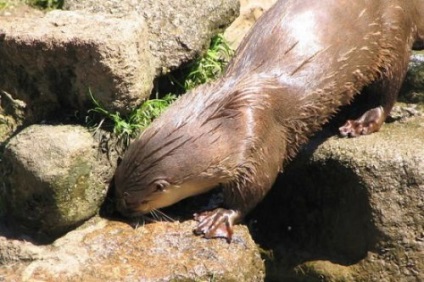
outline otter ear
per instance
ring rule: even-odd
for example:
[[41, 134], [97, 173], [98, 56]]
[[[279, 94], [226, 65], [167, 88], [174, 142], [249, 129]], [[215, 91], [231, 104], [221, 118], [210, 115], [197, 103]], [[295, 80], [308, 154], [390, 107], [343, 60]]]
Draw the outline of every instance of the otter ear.
[[153, 184], [155, 193], [156, 192], [163, 192], [170, 184], [169, 182], [163, 179], [158, 179], [160, 180], [156, 180]]

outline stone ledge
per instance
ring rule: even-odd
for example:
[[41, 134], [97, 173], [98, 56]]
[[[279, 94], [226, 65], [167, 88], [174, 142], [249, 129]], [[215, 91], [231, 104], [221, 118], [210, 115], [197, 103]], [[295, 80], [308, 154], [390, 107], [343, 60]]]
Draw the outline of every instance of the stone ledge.
[[76, 110], [83, 111], [92, 107], [89, 89], [102, 105], [110, 110], [124, 112], [141, 103], [142, 99], [150, 95], [154, 78], [152, 60], [147, 43], [147, 27], [142, 17], [133, 16], [121, 20], [109, 15], [93, 14], [69, 11], [54, 11], [41, 18], [0, 18], [0, 85], [0, 89], [7, 91], [16, 99], [24, 101], [27, 105], [27, 117], [32, 120], [41, 120], [57, 112], [72, 113]]
[[[33, 261], [4, 263], [0, 270], [0, 276], [8, 281], [186, 281], [264, 281], [264, 265], [257, 248], [250, 236], [246, 227], [240, 225], [235, 227], [234, 241], [230, 245], [224, 240], [209, 240], [193, 235], [192, 230], [195, 225], [195, 221], [186, 221], [182, 223], [159, 222], [145, 225], [135, 229], [125, 223], [94, 218], [83, 227], [69, 233], [55, 242], [50, 246], [41, 246], [35, 251], [37, 257], [33, 256]], [[29, 247], [22, 242], [24, 249]]]

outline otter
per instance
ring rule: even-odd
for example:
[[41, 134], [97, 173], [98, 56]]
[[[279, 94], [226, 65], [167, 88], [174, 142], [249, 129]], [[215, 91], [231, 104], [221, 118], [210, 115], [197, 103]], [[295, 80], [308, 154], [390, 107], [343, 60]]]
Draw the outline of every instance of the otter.
[[300, 147], [336, 113], [366, 87], [373, 100], [358, 119], [347, 121], [340, 129], [341, 135], [353, 137], [378, 131], [393, 106], [405, 75], [412, 47], [420, 50], [424, 45], [424, 0], [359, 0], [355, 1], [333, 0], [280, 0], [262, 16], [243, 40], [222, 77], [210, 84], [201, 86], [181, 97], [145, 130], [129, 147], [116, 171], [115, 178], [115, 192], [117, 199], [117, 208], [123, 215], [138, 216], [171, 205], [185, 198], [206, 192], [216, 187], [222, 187], [225, 206], [193, 215], [198, 224], [193, 233], [209, 238], [221, 237], [231, 241], [233, 225], [237, 223], [264, 198], [286, 163], [295, 156]]

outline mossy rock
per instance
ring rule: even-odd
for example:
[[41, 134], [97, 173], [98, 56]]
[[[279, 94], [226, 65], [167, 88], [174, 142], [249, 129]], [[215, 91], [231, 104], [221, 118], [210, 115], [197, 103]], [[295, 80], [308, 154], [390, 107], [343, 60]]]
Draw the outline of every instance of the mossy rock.
[[0, 197], [7, 203], [6, 208], [8, 214], [17, 224], [37, 232], [41, 232], [53, 236], [62, 234], [94, 215], [98, 210], [105, 197], [107, 185], [98, 172], [98, 165], [96, 144], [90, 132], [85, 128], [78, 126], [57, 126], [35, 125], [27, 128], [15, 136], [5, 145], [3, 169], [4, 175], [3, 180], [5, 189]]

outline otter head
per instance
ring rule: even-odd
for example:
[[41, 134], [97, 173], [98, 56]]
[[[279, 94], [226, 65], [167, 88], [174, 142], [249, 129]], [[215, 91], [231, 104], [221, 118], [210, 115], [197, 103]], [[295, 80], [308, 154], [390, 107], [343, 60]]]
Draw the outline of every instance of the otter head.
[[225, 157], [226, 150], [221, 143], [222, 133], [213, 121], [206, 124], [191, 111], [187, 111], [187, 107], [185, 103], [176, 102], [159, 118], [150, 125], [137, 140], [130, 145], [115, 173], [115, 194], [117, 201], [117, 209], [123, 214], [128, 216], [146, 214], [153, 210], [168, 206], [190, 196], [206, 192], [222, 183], [225, 177], [222, 167], [222, 161]]
[[[127, 216], [145, 214], [153, 210], [168, 206], [188, 197], [205, 192], [220, 184], [218, 179], [209, 177], [207, 172], [209, 164], [204, 162], [205, 154], [198, 150], [198, 146], [191, 136], [178, 135], [173, 137], [158, 133], [151, 137], [146, 137], [151, 132], [147, 132], [142, 137], [131, 145], [117, 169], [115, 175], [115, 194], [117, 198], [117, 210]], [[151, 128], [147, 131], [151, 131], [155, 128]]]

